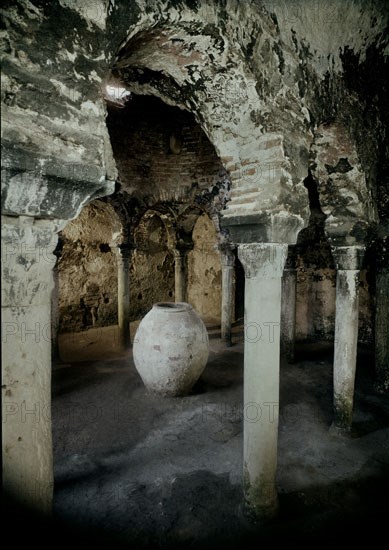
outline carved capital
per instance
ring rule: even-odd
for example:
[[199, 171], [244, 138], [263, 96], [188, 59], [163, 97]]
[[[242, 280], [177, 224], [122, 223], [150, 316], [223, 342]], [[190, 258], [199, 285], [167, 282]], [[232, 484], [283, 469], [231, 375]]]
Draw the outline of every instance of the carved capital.
[[57, 258], [54, 254], [58, 239], [57, 231], [64, 225], [58, 220], [43, 220], [25, 216], [15, 217], [2, 216], [2, 307], [20, 307], [50, 303], [50, 293], [53, 287], [52, 271], [55, 265]]
[[357, 245], [353, 246], [332, 246], [331, 249], [335, 264], [337, 270], [360, 270], [361, 268], [364, 255], [366, 247], [362, 245]]
[[123, 243], [113, 247], [113, 249], [117, 256], [117, 260], [119, 263], [122, 262], [128, 262], [130, 259], [132, 255], [135, 250], [135, 245], [132, 243]]
[[262, 278], [269, 279], [282, 277], [288, 250], [288, 244], [268, 243], [254, 243], [250, 244], [243, 244], [238, 246], [238, 256], [244, 268], [246, 278]]
[[219, 246], [219, 249], [221, 257], [221, 263], [223, 268], [233, 268], [235, 263], [235, 255], [233, 251], [233, 249], [231, 245], [222, 245], [224, 246]]

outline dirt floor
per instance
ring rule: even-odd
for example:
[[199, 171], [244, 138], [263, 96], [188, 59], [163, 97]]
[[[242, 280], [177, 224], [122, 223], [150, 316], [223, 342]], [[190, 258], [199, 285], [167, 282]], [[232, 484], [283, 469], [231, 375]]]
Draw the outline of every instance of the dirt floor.
[[[54, 517], [56, 537], [63, 532], [63, 540], [108, 548], [233, 548], [244, 544], [260, 548], [260, 544], [286, 543], [290, 547], [305, 541], [336, 543], [342, 534], [361, 541], [365, 536], [371, 541], [386, 529], [389, 480], [389, 396], [378, 395], [373, 388], [373, 362], [368, 352], [360, 349], [357, 373], [353, 433], [348, 437], [331, 434], [332, 380], [332, 345], [325, 343], [297, 345], [296, 364], [288, 365], [283, 359], [281, 366], [278, 484], [280, 516], [269, 524], [252, 524], [245, 518], [242, 508], [242, 434], [244, 418], [242, 407], [243, 377], [243, 329], [236, 326], [233, 347], [228, 348], [219, 340], [217, 327], [209, 327], [211, 351], [208, 365], [191, 395], [180, 398], [162, 398], [148, 393], [134, 367], [131, 350], [124, 354], [106, 341], [113, 329], [101, 329], [88, 335], [90, 353], [94, 360], [85, 361], [85, 335], [62, 337], [60, 344], [62, 360], [56, 362], [53, 374], [53, 426], [55, 473]], [[268, 420], [264, 411], [260, 422]]]

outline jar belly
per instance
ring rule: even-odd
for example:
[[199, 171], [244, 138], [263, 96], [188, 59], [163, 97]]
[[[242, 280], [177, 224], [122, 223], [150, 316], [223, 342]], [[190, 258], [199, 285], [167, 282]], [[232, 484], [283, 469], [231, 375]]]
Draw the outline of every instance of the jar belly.
[[200, 317], [188, 303], [162, 303], [156, 304], [140, 323], [134, 341], [133, 354], [135, 365], [146, 387], [153, 392], [168, 396], [186, 395], [203, 372], [207, 362], [209, 353], [209, 344], [206, 328]]

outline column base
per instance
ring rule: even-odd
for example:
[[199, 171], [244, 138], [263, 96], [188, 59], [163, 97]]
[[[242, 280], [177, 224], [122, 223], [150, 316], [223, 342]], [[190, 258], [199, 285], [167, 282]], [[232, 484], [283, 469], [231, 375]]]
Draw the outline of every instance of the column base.
[[224, 343], [226, 347], [232, 347], [232, 341], [231, 337], [227, 337], [225, 338], [221, 338], [221, 339]]
[[129, 349], [132, 345], [129, 329], [127, 333], [126, 334], [122, 328], [120, 328], [119, 342], [119, 346], [124, 349]]
[[253, 482], [249, 482], [248, 472], [244, 471], [244, 495], [243, 510], [244, 514], [250, 521], [254, 522], [269, 521], [278, 515], [279, 505], [277, 490], [274, 481], [261, 481], [258, 479]]
[[335, 436], [350, 437], [351, 435], [352, 430], [351, 426], [344, 426], [338, 425], [333, 422], [330, 427], [329, 430], [329, 434], [333, 436]]
[[350, 433], [352, 428], [353, 402], [353, 396], [347, 398], [340, 394], [334, 394], [334, 412], [333, 425], [339, 432], [346, 433]]
[[262, 505], [258, 504], [254, 504], [248, 500], [245, 499], [243, 503], [243, 515], [252, 523], [263, 523], [268, 522], [277, 517], [279, 512], [279, 503], [277, 495], [271, 503]]

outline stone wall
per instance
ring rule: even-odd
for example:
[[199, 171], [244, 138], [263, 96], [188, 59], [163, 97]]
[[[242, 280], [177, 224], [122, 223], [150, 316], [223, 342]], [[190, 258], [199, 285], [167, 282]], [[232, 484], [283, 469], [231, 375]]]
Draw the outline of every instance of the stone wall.
[[[62, 245], [58, 267], [59, 332], [76, 332], [86, 330], [91, 327], [108, 326], [117, 324], [117, 259], [113, 240], [120, 235], [121, 227], [112, 207], [99, 201], [95, 201], [83, 209], [79, 217], [68, 224], [61, 234]], [[142, 318], [156, 301], [174, 301], [174, 262], [172, 254], [167, 250], [167, 237], [163, 224], [156, 215], [146, 222], [140, 224], [135, 234], [137, 247], [131, 257], [129, 284], [130, 288], [131, 320]]]
[[[62, 247], [58, 264], [59, 332], [76, 332], [85, 330], [93, 326], [107, 326], [117, 324], [117, 274], [116, 255], [109, 245], [120, 227], [109, 224], [106, 210], [108, 206], [96, 201], [83, 209], [79, 217], [68, 224], [62, 233]], [[130, 287], [131, 321], [140, 319], [149, 311], [154, 303], [161, 301], [174, 301], [174, 258], [167, 246], [167, 233], [162, 221], [156, 214], [140, 222], [135, 232], [136, 247], [131, 256], [129, 283]], [[215, 229], [209, 217], [205, 213], [198, 218], [193, 233], [194, 248], [188, 255], [188, 300], [199, 313], [209, 320], [220, 320], [221, 294], [221, 268]]]
[[[61, 235], [62, 247], [58, 264], [59, 284], [59, 332], [76, 332], [86, 330], [93, 326], [108, 326], [117, 324], [117, 275], [116, 254], [110, 244], [121, 233], [121, 226], [112, 207], [100, 201], [95, 201], [84, 208], [78, 218], [68, 223]], [[328, 244], [324, 242], [315, 242], [314, 235], [310, 233], [311, 240], [300, 244], [297, 261], [296, 340], [312, 339], [332, 339], [334, 335], [336, 273]], [[174, 257], [168, 249], [166, 229], [159, 215], [149, 215], [142, 220], [135, 232], [136, 248], [131, 257], [129, 284], [130, 288], [131, 320], [140, 319], [149, 311], [154, 303], [161, 301], [174, 301]], [[193, 230], [193, 249], [188, 254], [188, 301], [208, 321], [220, 322], [221, 300], [221, 266], [215, 228], [207, 213], [198, 218]], [[360, 302], [359, 341], [368, 344], [373, 342], [374, 289], [372, 285], [371, 265], [361, 271], [360, 284]], [[368, 257], [367, 264], [371, 263]]]
[[174, 259], [167, 247], [167, 235], [166, 230], [160, 218], [155, 215], [146, 220], [142, 220], [135, 233], [137, 247], [132, 256], [130, 271], [130, 302], [131, 320], [136, 320], [141, 318], [150, 310], [154, 303], [164, 301], [174, 301]]
[[[388, 173], [387, 153], [388, 85], [385, 79], [388, 12], [384, 1], [336, 0], [329, 2], [286, 1], [164, 2], [157, 0], [109, 3], [97, 0], [85, 7], [73, 0], [54, 2], [21, 2], [8, 4], [4, 16], [4, 58], [2, 80], [4, 168], [3, 207], [4, 214], [64, 220], [73, 217], [90, 198], [112, 192], [116, 171], [105, 121], [104, 85], [112, 78], [120, 78], [131, 91], [148, 95], [147, 99], [133, 97], [132, 110], [109, 107], [108, 126], [119, 174], [118, 188], [125, 194], [138, 197], [148, 204], [185, 200], [198, 188], [210, 188], [220, 177], [222, 160], [232, 179], [231, 199], [225, 212], [241, 224], [249, 213], [256, 223], [273, 227], [268, 214], [279, 217], [289, 233], [284, 214], [302, 215], [297, 224], [300, 229], [308, 215], [301, 183], [308, 169], [309, 153], [316, 130], [329, 122], [346, 128], [358, 166], [378, 213], [368, 219], [379, 223], [378, 237], [387, 237]], [[114, 262], [112, 252], [96, 248], [98, 240], [64, 239], [63, 252], [75, 266], [84, 258], [85, 272], [81, 278], [63, 265], [69, 302], [61, 303], [62, 313], [72, 305], [70, 288], [79, 285], [87, 312], [77, 320], [78, 327], [114, 319], [115, 291], [111, 283], [110, 294], [92, 285], [98, 265], [106, 280], [111, 279]], [[327, 319], [321, 327], [318, 314], [299, 313], [302, 327], [312, 326], [314, 332], [326, 333], [331, 317], [333, 274], [326, 266], [299, 273], [299, 286], [313, 296]], [[361, 308], [367, 308], [361, 319], [361, 332], [368, 340], [371, 300], [364, 295], [367, 282], [361, 285]], [[152, 94], [182, 108], [154, 108]], [[155, 265], [164, 265], [172, 259], [166, 254]], [[267, 240], [273, 235], [263, 232], [257, 234]], [[134, 286], [133, 301], [140, 300]], [[312, 331], [301, 327], [301, 335]], [[62, 314], [62, 328], [67, 323]]]
[[68, 223], [61, 235], [63, 245], [57, 267], [58, 273], [59, 327], [59, 332], [75, 332], [85, 330], [93, 326], [104, 326], [117, 324], [117, 267], [116, 254], [111, 248], [114, 238], [120, 235], [121, 229], [120, 223], [111, 207], [99, 201], [95, 201], [85, 207], [77, 218]]

